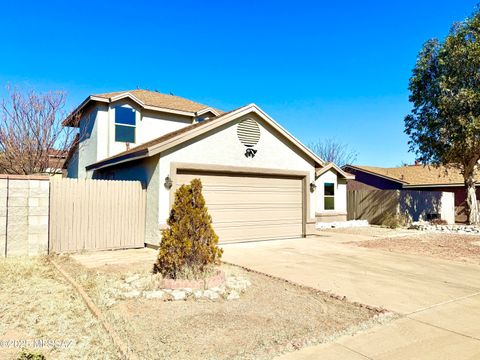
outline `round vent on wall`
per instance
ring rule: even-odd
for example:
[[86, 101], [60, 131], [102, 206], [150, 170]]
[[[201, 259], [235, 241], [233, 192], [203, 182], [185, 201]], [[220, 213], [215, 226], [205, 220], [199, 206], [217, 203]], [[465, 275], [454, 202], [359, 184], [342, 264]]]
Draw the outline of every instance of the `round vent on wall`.
[[259, 141], [260, 137], [260, 130], [259, 126], [256, 121], [250, 118], [247, 118], [239, 123], [237, 127], [237, 135], [241, 143], [247, 147], [252, 147], [256, 145]]

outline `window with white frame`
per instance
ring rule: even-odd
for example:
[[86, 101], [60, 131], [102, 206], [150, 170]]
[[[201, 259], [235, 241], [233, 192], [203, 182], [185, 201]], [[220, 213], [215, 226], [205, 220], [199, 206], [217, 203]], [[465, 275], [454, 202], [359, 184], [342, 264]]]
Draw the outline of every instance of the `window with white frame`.
[[120, 142], [131, 143], [135, 143], [136, 114], [135, 110], [129, 107], [120, 106], [115, 108], [115, 141]]
[[333, 183], [324, 183], [324, 210], [334, 210], [335, 208], [335, 184]]

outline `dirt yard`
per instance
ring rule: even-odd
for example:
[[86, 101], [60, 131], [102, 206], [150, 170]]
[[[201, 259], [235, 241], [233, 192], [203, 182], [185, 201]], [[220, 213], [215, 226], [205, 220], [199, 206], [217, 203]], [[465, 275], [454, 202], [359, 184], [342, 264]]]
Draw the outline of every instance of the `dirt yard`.
[[[0, 259], [0, 359], [16, 359], [23, 348], [30, 348], [36, 353], [41, 353], [48, 359], [120, 359], [119, 354], [96, 320], [73, 289], [52, 266], [47, 260], [39, 258]], [[51, 348], [49, 341], [54, 341], [58, 348]]]
[[238, 300], [203, 300], [167, 301], [141, 298], [118, 300], [113, 304], [106, 304], [105, 297], [109, 287], [117, 281], [140, 271], [150, 271], [151, 264], [131, 264], [127, 267], [117, 266], [101, 266], [97, 268], [85, 268], [71, 258], [60, 259], [64, 268], [77, 279], [103, 311], [118, 333], [138, 355], [141, 359], [267, 359], [285, 351], [289, 351], [311, 344], [327, 341], [342, 333], [355, 331], [376, 324], [375, 312], [355, 305], [304, 289], [232, 266], [223, 265], [222, 269], [228, 275], [242, 276], [248, 278], [252, 284]]
[[351, 244], [367, 248], [373, 248], [396, 252], [434, 257], [443, 259], [480, 264], [480, 236], [470, 235], [431, 233], [418, 232], [414, 235], [403, 236], [399, 237], [388, 237], [372, 240], [356, 242]]
[[339, 228], [328, 229], [318, 230], [319, 234], [326, 233], [340, 233], [360, 235], [366, 236], [381, 237], [393, 237], [419, 233], [418, 231], [405, 229], [394, 229], [377, 226], [369, 226], [367, 227]]

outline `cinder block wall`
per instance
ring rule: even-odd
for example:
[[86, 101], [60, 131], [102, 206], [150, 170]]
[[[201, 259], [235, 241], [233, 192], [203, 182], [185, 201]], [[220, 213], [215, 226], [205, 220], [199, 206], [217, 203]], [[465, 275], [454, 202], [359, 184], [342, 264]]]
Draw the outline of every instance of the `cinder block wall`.
[[1, 176], [0, 181], [0, 256], [27, 256], [48, 254], [49, 210], [49, 183], [49, 177], [17, 176]]

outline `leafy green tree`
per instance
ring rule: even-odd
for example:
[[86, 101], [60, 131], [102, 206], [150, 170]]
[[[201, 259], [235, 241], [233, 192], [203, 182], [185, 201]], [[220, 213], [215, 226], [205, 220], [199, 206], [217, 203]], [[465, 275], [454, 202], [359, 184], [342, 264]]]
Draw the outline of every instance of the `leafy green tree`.
[[223, 252], [218, 246], [218, 237], [212, 227], [212, 219], [208, 212], [202, 192], [202, 182], [198, 179], [193, 179], [189, 185], [183, 185], [175, 192], [175, 199], [167, 223], [169, 227], [162, 231], [162, 239], [157, 260], [154, 266], [154, 273], [160, 273], [165, 277], [176, 279], [186, 271], [200, 276], [212, 265], [218, 262]]
[[410, 100], [413, 104], [413, 110], [405, 119], [405, 132], [410, 138], [409, 142], [410, 150], [416, 153], [418, 159], [425, 164], [442, 165], [460, 170], [463, 176], [467, 194], [467, 208], [470, 224], [478, 224], [480, 220], [475, 188], [475, 176], [479, 168], [480, 152], [480, 12], [478, 8], [471, 16], [462, 22], [454, 24], [444, 42], [433, 38], [425, 43], [419, 55], [409, 84]]

